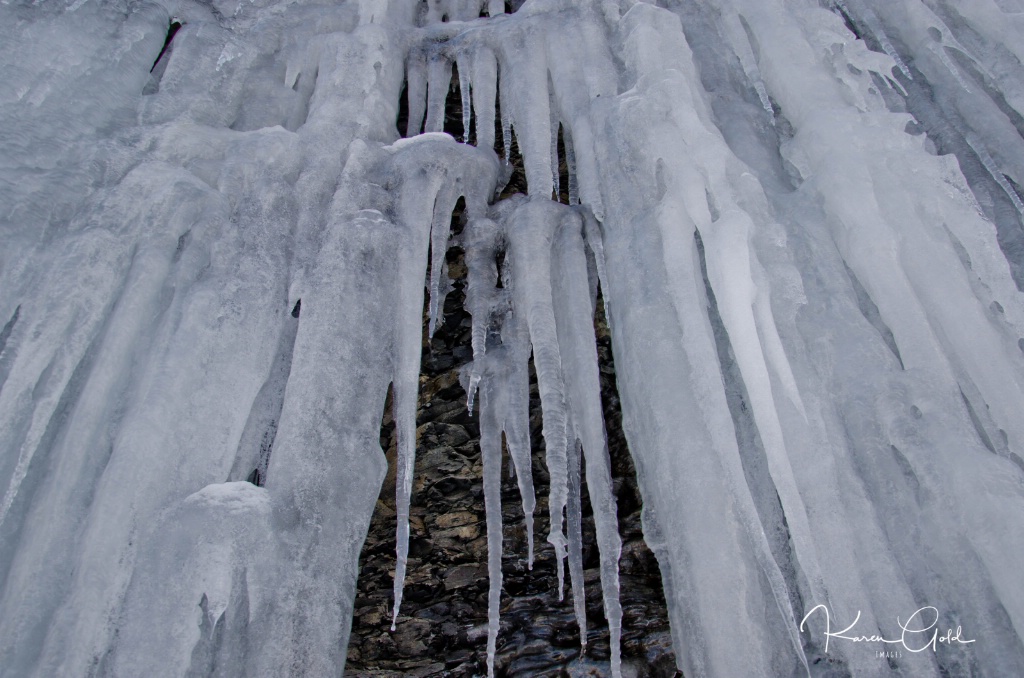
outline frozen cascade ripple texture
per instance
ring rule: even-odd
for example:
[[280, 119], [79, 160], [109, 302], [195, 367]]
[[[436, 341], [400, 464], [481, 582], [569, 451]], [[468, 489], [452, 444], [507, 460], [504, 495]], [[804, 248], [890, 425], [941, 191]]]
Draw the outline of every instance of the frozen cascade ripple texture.
[[[550, 482], [548, 541], [585, 629], [578, 527], [584, 481], [594, 510], [612, 675], [619, 676], [619, 540], [592, 325], [599, 291], [609, 317], [625, 432], [643, 496], [645, 538], [659, 560], [679, 668], [688, 676], [1024, 675], [1024, 194], [1024, 1], [1012, 0], [530, 0], [347, 0], [0, 0], [0, 672], [0, 676], [325, 676], [343, 673], [361, 550], [387, 465], [377, 437], [389, 387], [398, 435], [395, 618], [400, 612], [407, 553], [424, 301], [431, 333], [443, 318], [450, 216], [462, 198], [468, 222], [457, 243], [466, 249], [473, 357], [461, 380], [480, 419], [489, 556], [487, 666], [493, 674], [501, 595], [500, 481], [506, 448], [519, 484], [532, 564], [534, 497], [528, 415], [530, 357], [537, 371]], [[899, 638], [898, 620], [927, 605], [971, 640], [883, 661], [864, 645], [825, 639], [822, 615], [799, 622], [818, 603], [844, 628], [860, 611], [857, 634]], [[529, 193], [500, 199], [513, 140], [521, 153]], [[443, 133], [446, 99], [456, 73], [465, 133], [459, 141]], [[395, 129], [403, 96], [409, 125]]]

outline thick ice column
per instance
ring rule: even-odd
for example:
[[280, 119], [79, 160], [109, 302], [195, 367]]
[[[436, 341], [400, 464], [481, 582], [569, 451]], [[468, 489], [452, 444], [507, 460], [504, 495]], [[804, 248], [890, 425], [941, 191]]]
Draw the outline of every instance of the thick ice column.
[[468, 212], [480, 213], [494, 186], [497, 164], [493, 152], [455, 144], [449, 135], [420, 135], [412, 140], [403, 140], [389, 147], [390, 157], [380, 171], [398, 181], [396, 201], [397, 213], [406, 233], [398, 254], [398, 316], [394, 341], [395, 358], [394, 387], [396, 428], [398, 439], [396, 499], [397, 515], [396, 551], [397, 556], [394, 589], [393, 627], [398, 618], [404, 584], [409, 536], [409, 511], [415, 455], [415, 419], [422, 340], [423, 271], [429, 247], [432, 254], [432, 268], [430, 280], [429, 332], [433, 333], [443, 308], [442, 277], [447, 278], [444, 265], [450, 230], [450, 216], [460, 192], [466, 194]]
[[[709, 282], [715, 293], [718, 309], [726, 329], [750, 399], [754, 418], [767, 455], [770, 473], [784, 510], [792, 541], [811, 592], [817, 597], [824, 594], [821, 567], [804, 503], [792, 470], [765, 351], [765, 347], [778, 342], [770, 309], [765, 309], [766, 300], [758, 298], [768, 282], [759, 277], [760, 287], [755, 282], [755, 272], [759, 267], [750, 250], [749, 240], [753, 226], [750, 215], [736, 208], [732, 208], [701, 230]], [[792, 385], [792, 374], [787, 372], [788, 365], [782, 364], [777, 378]], [[794, 385], [788, 391], [792, 406], [800, 408], [800, 399]]]
[[[934, 233], [935, 225], [919, 214], [934, 211], [913, 187], [942, 185], [948, 172], [941, 161], [925, 154], [900, 128], [902, 122], [896, 115], [878, 113], [878, 124], [868, 127], [862, 117], [849, 110], [834, 82], [808, 66], [808, 76], [819, 81], [812, 89], [791, 75], [782, 76], [772, 58], [771, 74], [765, 78], [778, 93], [798, 127], [793, 151], [824, 173], [816, 180], [835, 218], [830, 221], [839, 249], [868, 291], [895, 336], [906, 367], [923, 366], [948, 371], [949, 380], [967, 378], [977, 387], [993, 416], [1016, 446], [1024, 444], [1024, 431], [1010, 411], [1024, 405], [1024, 384], [1019, 370], [994, 369], [993, 361], [978, 361], [979, 354], [1005, 355], [1008, 349], [997, 323], [991, 320], [975, 298], [950, 242]], [[816, 54], [803, 36], [792, 38], [787, 57], [813, 65]], [[760, 23], [756, 29], [772, 32], [763, 42], [776, 49], [776, 39], [786, 27]], [[843, 142], [855, 134], [870, 140], [870, 151]], [[976, 230], [991, 232], [991, 226], [975, 216]], [[1020, 305], [1019, 299], [1001, 301], [1002, 306]], [[837, 124], [849, 130], [847, 135], [836, 134]], [[955, 209], [956, 199], [938, 198]], [[820, 113], [823, 109], [837, 111], [824, 119]], [[760, 5], [748, 11], [766, 12]], [[893, 223], [901, 224], [897, 235]], [[893, 148], [906, 150], [894, 155]], [[936, 261], [947, 262], [936, 268]]]
[[[1010, 470], [993, 456], [981, 453], [957, 400], [977, 398], [970, 387], [981, 381], [970, 350], [958, 339], [964, 326], [1000, 356], [1009, 388], [995, 399], [1015, 399], [1013, 382], [1019, 380], [1011, 343], [1019, 333], [1003, 334], [1016, 320], [976, 312], [990, 304], [992, 290], [1006, 287], [977, 285], [967, 257], [957, 255], [942, 222], [971, 223], [973, 248], [988, 234], [988, 246], [978, 248], [980, 262], [997, 252], [991, 226], [966, 206], [972, 203], [961, 179], [947, 161], [927, 155], [914, 139], [901, 131], [905, 120], [882, 111], [879, 101], [865, 96], [857, 100], [871, 112], [856, 111], [848, 95], [869, 90], [870, 76], [846, 68], [836, 55], [857, 54], [854, 48], [833, 52], [834, 39], [822, 37], [821, 26], [839, 23], [815, 9], [787, 12], [766, 3], [743, 3], [758, 41], [766, 83], [797, 131], [784, 152], [811, 181], [801, 190], [821, 192], [832, 239], [850, 268], [863, 316], [872, 316], [878, 332], [908, 333], [891, 348], [907, 368], [893, 377], [870, 376], [849, 368], [837, 369], [830, 393], [839, 394], [836, 406], [847, 430], [845, 435], [826, 430], [824, 421], [834, 416], [816, 406], [806, 409], [815, 439], [826, 440], [839, 478], [860, 477], [865, 490], [843, 497], [848, 515], [862, 516], [869, 507], [886, 506], [891, 508], [847, 533], [859, 541], [867, 530], [881, 537], [865, 542], [876, 550], [871, 568], [850, 567], [839, 555], [844, 522], [815, 507], [829, 505], [842, 489], [842, 480], [826, 482], [801, 461], [801, 423], [776, 400], [788, 452], [812, 523], [832, 606], [873, 616], [885, 633], [901, 607], [913, 606], [919, 590], [935, 591], [935, 580], [961, 581], [964, 571], [941, 558], [920, 560], [921, 554], [903, 544], [900, 528], [885, 516], [891, 512], [917, 516], [914, 522], [931, 523], [936, 517], [925, 502], [904, 501], [874, 469], [889, 462], [920, 489], [935, 481], [934, 492], [947, 498], [957, 495], [979, 475]], [[1019, 605], [1019, 596], [1002, 580], [1008, 551], [1019, 549], [1017, 521], [1008, 520], [1000, 527], [1007, 550], [1000, 555], [981, 542], [965, 548], [990, 562], [991, 584], [1008, 610]], [[866, 414], [858, 403], [878, 398], [906, 404], [913, 398], [918, 413], [900, 417], [900, 425], [887, 425], [891, 405]], [[947, 590], [938, 595], [959, 615], [971, 615], [978, 627], [988, 629], [984, 614], [973, 614], [977, 604]], [[969, 468], [932, 474], [944, 449], [954, 444], [960, 451], [953, 466], [970, 457]], [[963, 433], [939, 435], [924, 412], [930, 409], [947, 424], [957, 422]], [[962, 504], [964, 515], [974, 515], [988, 500], [979, 492]], [[952, 522], [940, 529], [951, 544], [966, 538]], [[756, 318], [766, 353], [769, 346], [763, 310]], [[1000, 499], [1003, 513], [1016, 515], [1017, 501]], [[925, 582], [915, 575], [923, 566], [940, 575]], [[880, 576], [889, 583], [883, 588], [898, 595], [875, 596]], [[874, 348], [859, 344], [842, 352], [874, 353]], [[767, 448], [772, 426], [758, 422]], [[814, 380], [804, 371], [802, 388], [814, 389]], [[921, 655], [911, 659], [934, 669], [931, 658]], [[755, 373], [744, 369], [749, 388], [756, 384]], [[822, 493], [820, 489], [834, 482], [837, 491]], [[993, 275], [992, 265], [981, 265], [985, 276]], [[1013, 301], [990, 308], [1020, 306]], [[962, 320], [952, 324], [952, 308]], [[989, 381], [990, 394], [1001, 392]], [[904, 357], [904, 345], [916, 355]], [[782, 496], [786, 483], [776, 480]], [[824, 460], [819, 453], [804, 459]], [[808, 222], [800, 230], [814, 231]]]
[[[468, 274], [467, 278], [466, 305], [473, 318], [472, 341], [474, 360], [462, 374], [471, 412], [481, 380], [485, 380], [495, 413], [487, 414], [481, 409], [482, 424], [494, 416], [496, 424], [505, 434], [510, 456], [510, 470], [515, 473], [521, 496], [528, 541], [528, 565], [532, 570], [533, 554], [533, 515], [535, 504], [528, 425], [529, 395], [528, 373], [529, 337], [524, 322], [512, 309], [507, 294], [511, 284], [503, 290], [497, 287], [498, 277], [497, 257], [499, 244], [504, 238], [496, 222], [486, 218], [470, 219], [463, 237]], [[500, 329], [502, 344], [488, 352], [487, 341], [494, 328]]]
[[[547, 66], [550, 80], [552, 98], [561, 114], [567, 157], [570, 161], [570, 204], [581, 201], [596, 214], [602, 215], [603, 194], [599, 186], [599, 173], [596, 164], [596, 155], [605, 140], [593, 130], [591, 113], [619, 92], [619, 73], [608, 42], [605, 37], [606, 25], [595, 4], [581, 3], [575, 6], [571, 23], [561, 30], [544, 31], [545, 44], [549, 57]], [[573, 200], [571, 187], [575, 180], [578, 192], [577, 200]], [[566, 30], [571, 30], [572, 37], [568, 39]]]
[[[384, 264], [369, 272], [357, 263], [368, 257], [381, 262], [391, 261], [394, 250], [405, 246], [402, 229], [389, 223], [377, 212], [362, 212], [335, 227], [303, 292], [303, 320], [296, 342], [291, 383], [266, 484], [274, 505], [274, 528], [282, 542], [281, 552], [293, 565], [269, 583], [278, 591], [273, 607], [254, 609], [262, 632], [283, 642], [261, 645], [259, 668], [267, 672], [331, 673], [344, 664], [360, 550], [387, 465], [378, 442], [382, 407], [394, 364], [389, 350], [395, 327], [393, 314], [365, 314], [367, 299], [380, 308], [398, 308], [398, 271]], [[347, 395], [338, 398], [339, 384]]]

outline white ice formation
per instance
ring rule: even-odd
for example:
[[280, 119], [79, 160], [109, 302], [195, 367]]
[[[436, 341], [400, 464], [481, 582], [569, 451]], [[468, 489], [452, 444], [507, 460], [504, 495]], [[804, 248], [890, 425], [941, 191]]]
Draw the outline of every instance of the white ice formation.
[[[644, 501], [644, 536], [660, 563], [678, 663], [687, 676], [891, 675], [1024, 676], [1024, 201], [1024, 1], [1010, 0], [612, 0], [347, 0], [0, 0], [0, 676], [329, 676], [343, 672], [361, 549], [387, 465], [378, 442], [382, 408], [391, 386], [398, 434], [396, 620], [407, 556], [424, 294], [432, 333], [443, 317], [450, 215], [462, 197], [473, 358], [462, 379], [480, 418], [490, 575], [488, 665], [493, 672], [501, 586], [500, 476], [503, 436], [519, 483], [532, 560], [534, 493], [530, 468], [528, 360], [536, 365], [551, 486], [549, 543], [568, 570], [580, 628], [584, 628], [579, 498], [584, 477], [593, 503], [613, 676], [619, 672], [618, 535], [592, 327], [598, 287], [609, 318], [625, 431]], [[837, 630], [859, 616], [857, 635], [900, 638], [898, 621], [929, 605], [964, 638], [884, 661], [868, 645], [826, 639], [823, 616], [802, 617], [825, 604]], [[498, 201], [514, 140], [521, 152], [529, 193]], [[442, 131], [454, 72], [463, 112], [462, 144]], [[561, 186], [559, 130], [569, 175]], [[404, 96], [409, 126], [395, 129]]]

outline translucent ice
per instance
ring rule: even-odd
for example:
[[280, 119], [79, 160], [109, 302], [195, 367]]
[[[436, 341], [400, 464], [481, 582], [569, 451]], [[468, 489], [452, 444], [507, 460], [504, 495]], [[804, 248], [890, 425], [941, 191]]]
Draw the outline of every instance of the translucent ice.
[[[611, 332], [623, 426], [643, 497], [644, 537], [659, 560], [678, 666], [688, 676], [801, 676], [838, 663], [852, 675], [1017, 675], [1024, 664], [1024, 419], [1024, 40], [1020, 0], [665, 0], [534, 0], [509, 3], [477, 0], [318, 2], [3, 0], [0, 4], [0, 657], [0, 676], [333, 675], [343, 673], [361, 549], [387, 468], [378, 433], [390, 388], [397, 434], [394, 622], [402, 623], [416, 452], [416, 418], [425, 305], [429, 334], [443, 322], [452, 211], [462, 202], [472, 358], [461, 374], [481, 431], [489, 567], [487, 665], [493, 675], [499, 655], [502, 532], [500, 502], [503, 438], [519, 489], [532, 567], [534, 498], [529, 412], [531, 355], [538, 379], [550, 489], [548, 537], [563, 585], [566, 558], [584, 645], [583, 495], [592, 504], [612, 675], [620, 675], [619, 534], [593, 325], [599, 297]], [[880, 663], [860, 646], [825, 637], [821, 617], [799, 623], [818, 603], [863, 635], [900, 636], [899, 620], [927, 605], [970, 640]], [[501, 198], [518, 149], [528, 194]], [[463, 143], [444, 133], [460, 127], [447, 102], [461, 102]]]

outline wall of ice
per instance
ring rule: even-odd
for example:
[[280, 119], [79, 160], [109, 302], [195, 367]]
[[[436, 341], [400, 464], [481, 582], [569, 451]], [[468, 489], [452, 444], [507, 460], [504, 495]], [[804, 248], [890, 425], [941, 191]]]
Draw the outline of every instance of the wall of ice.
[[[541, 392], [546, 459], [552, 479], [548, 544], [568, 565], [572, 598], [581, 601], [578, 506], [583, 481], [593, 502], [616, 675], [619, 541], [601, 410], [592, 322], [598, 289], [608, 309], [626, 432], [645, 502], [645, 537], [660, 562], [680, 668], [689, 676], [862, 675], [1017, 675], [1024, 666], [1024, 298], [1024, 67], [1024, 4], [1016, 0], [668, 0], [660, 5], [609, 0], [277, 2], [273, 0], [0, 0], [0, 676], [338, 675], [343, 669], [361, 546], [386, 468], [377, 437], [389, 385], [399, 439], [395, 615], [399, 614], [406, 553], [423, 302], [435, 327], [448, 285], [444, 262], [451, 211], [464, 198], [473, 357], [462, 378], [480, 418], [491, 571], [489, 655], [497, 640], [501, 577], [500, 474], [503, 447], [512, 457], [531, 534], [535, 499], [529, 468], [527, 364], [532, 354]], [[828, 605], [837, 631], [859, 615], [857, 634], [899, 638], [899, 620], [928, 605], [975, 643], [942, 643], [886, 662], [867, 645], [825, 640], [823, 615], [799, 622], [816, 604]], [[498, 201], [513, 137], [522, 153], [530, 195]], [[465, 139], [440, 134], [454, 66], [463, 100]], [[568, 204], [558, 203], [559, 128], [569, 169]], [[403, 99], [410, 124], [395, 129]]]

